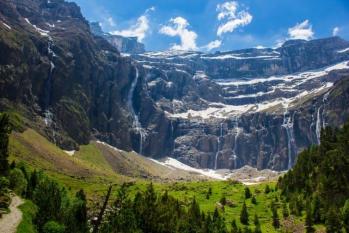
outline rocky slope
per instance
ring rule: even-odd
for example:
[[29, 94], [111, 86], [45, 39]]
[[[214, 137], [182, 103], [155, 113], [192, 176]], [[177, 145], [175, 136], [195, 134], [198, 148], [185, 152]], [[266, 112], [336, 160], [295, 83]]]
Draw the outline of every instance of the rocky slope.
[[90, 31], [88, 23], [81, 14], [78, 6], [74, 3], [57, 0], [52, 1], [40, 0], [8, 0], [0, 2], [0, 52], [7, 55], [0, 58], [0, 75], [1, 111], [10, 109], [18, 111], [30, 120], [29, 124], [47, 136], [52, 141], [66, 149], [76, 149], [79, 144], [86, 144], [93, 136], [124, 149], [131, 150], [133, 141], [131, 131], [133, 120], [129, 112], [127, 100], [131, 84], [135, 77], [136, 66], [131, 59], [121, 57], [118, 51], [106, 41], [99, 37], [95, 37]]
[[327, 125], [340, 125], [349, 116], [347, 99], [349, 91], [349, 42], [336, 37], [309, 41], [288, 41], [278, 49], [250, 49], [212, 54], [181, 51], [149, 52], [122, 57], [110, 40], [93, 34], [89, 24], [83, 17], [77, 5], [60, 0], [6, 0], [0, 2], [0, 51], [7, 56], [0, 56], [0, 110], [19, 112], [27, 119], [26, 123], [66, 150], [77, 149], [79, 144], [85, 144], [96, 138], [124, 150], [133, 150], [141, 154], [155, 158], [170, 156], [194, 167], [218, 169], [222, 168], [233, 169], [248, 165], [262, 169], [286, 170], [294, 164], [298, 152], [311, 144], [318, 143], [321, 129]]

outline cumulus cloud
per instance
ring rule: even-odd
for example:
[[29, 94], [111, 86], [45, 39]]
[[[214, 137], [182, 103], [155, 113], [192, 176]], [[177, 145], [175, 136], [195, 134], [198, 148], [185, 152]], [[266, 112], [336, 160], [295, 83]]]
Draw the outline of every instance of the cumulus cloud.
[[332, 33], [333, 36], [337, 36], [340, 30], [339, 27], [334, 27]]
[[149, 22], [149, 12], [156, 10], [154, 9], [156, 8], [152, 7], [148, 9], [147, 9], [144, 14], [140, 16], [135, 24], [130, 26], [128, 29], [111, 31], [110, 33], [114, 35], [120, 35], [126, 37], [137, 37], [138, 42], [142, 42], [146, 35], [150, 27]]
[[213, 49], [218, 48], [222, 45], [222, 41], [220, 40], [215, 40], [208, 43], [208, 44], [202, 47], [202, 49], [204, 49], [208, 51], [212, 50]]
[[289, 40], [290, 39], [298, 39], [309, 40], [313, 38], [314, 34], [313, 29], [312, 31], [312, 26], [309, 22], [309, 20], [305, 20], [304, 22], [298, 23], [294, 26], [288, 29]]
[[178, 44], [173, 45], [171, 49], [178, 50], [196, 50], [197, 48], [196, 42], [197, 36], [195, 32], [188, 29], [189, 25], [190, 25], [186, 19], [182, 17], [178, 17], [174, 18], [171, 18], [168, 25], [162, 27], [159, 31], [159, 33], [169, 36], [174, 37], [178, 36], [179, 37], [181, 42], [178, 46]]
[[226, 2], [222, 4], [218, 4], [216, 10], [219, 12], [217, 17], [219, 21], [225, 21], [218, 27], [217, 34], [218, 36], [222, 36], [225, 33], [232, 32], [239, 27], [242, 27], [247, 25], [251, 23], [253, 18], [253, 17], [248, 11], [244, 10], [238, 11], [239, 6], [238, 2], [234, 1], [229, 1], [231, 2]]

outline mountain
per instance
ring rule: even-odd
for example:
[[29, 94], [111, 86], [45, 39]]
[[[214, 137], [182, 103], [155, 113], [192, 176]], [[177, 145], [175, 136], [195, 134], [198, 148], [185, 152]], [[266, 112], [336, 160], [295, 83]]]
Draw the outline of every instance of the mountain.
[[[171, 156], [195, 167], [236, 169], [247, 164], [262, 169], [286, 170], [292, 167], [298, 153], [310, 145], [319, 143], [320, 129], [327, 125], [340, 126], [348, 117], [348, 105], [344, 99], [347, 97], [349, 43], [337, 37], [308, 41], [299, 40], [286, 42], [282, 47], [275, 49], [250, 49], [214, 54], [180, 51], [150, 52], [133, 56], [149, 73], [145, 84], [158, 108], [162, 109], [172, 121], [168, 134], [162, 136], [171, 142]], [[149, 143], [145, 139], [143, 153], [153, 155], [158, 152], [153, 150], [150, 136]], [[150, 114], [141, 108], [139, 117]]]
[[98, 22], [91, 22], [90, 25], [91, 32], [96, 35], [99, 36], [103, 37], [105, 39], [111, 44], [118, 49], [121, 53], [132, 54], [144, 53], [145, 49], [144, 44], [140, 43], [137, 41], [137, 37], [125, 37], [117, 35], [111, 35], [113, 34], [103, 32], [102, 28]]
[[[142, 46], [133, 39], [121, 38], [103, 33], [97, 24], [90, 24], [82, 15], [78, 6], [74, 3], [61, 0], [0, 1], [0, 51], [7, 55], [0, 58], [0, 110], [15, 113], [22, 117], [27, 126], [34, 129], [65, 150], [77, 150], [80, 145], [88, 144], [90, 140], [99, 140], [126, 151], [135, 151], [143, 155], [157, 159], [169, 156], [195, 168], [234, 169], [249, 165], [260, 169], [287, 170], [295, 164], [297, 153], [312, 144], [318, 144], [321, 129], [328, 125], [340, 127], [349, 116], [348, 104], [349, 84], [349, 42], [337, 37], [309, 41], [299, 40], [287, 41], [280, 48], [248, 49], [210, 54], [192, 51], [143, 52]], [[129, 57], [122, 56], [120, 52], [133, 54]]]

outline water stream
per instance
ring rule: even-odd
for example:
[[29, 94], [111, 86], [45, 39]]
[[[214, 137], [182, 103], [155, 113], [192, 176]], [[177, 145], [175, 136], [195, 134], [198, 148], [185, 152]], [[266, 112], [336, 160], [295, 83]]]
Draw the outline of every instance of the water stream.
[[215, 157], [215, 164], [214, 169], [217, 169], [218, 164], [218, 160], [219, 154], [221, 150], [221, 143], [223, 136], [223, 124], [225, 123], [220, 123], [220, 134], [217, 138], [217, 149]]
[[140, 139], [139, 140], [139, 148], [138, 153], [141, 154], [143, 153], [143, 144], [146, 137], [146, 133], [141, 124], [139, 120], [139, 116], [136, 113], [133, 106], [133, 100], [134, 94], [139, 78], [139, 72], [137, 67], [135, 65], [136, 75], [134, 79], [131, 84], [130, 90], [128, 95], [128, 99], [127, 103], [133, 119], [133, 127], [139, 135]]
[[282, 127], [285, 128], [287, 136], [288, 157], [288, 164], [287, 168], [290, 169], [292, 168], [292, 157], [293, 155], [296, 151], [296, 147], [294, 133], [294, 119], [295, 111], [291, 117], [291, 115], [287, 108], [285, 109]]

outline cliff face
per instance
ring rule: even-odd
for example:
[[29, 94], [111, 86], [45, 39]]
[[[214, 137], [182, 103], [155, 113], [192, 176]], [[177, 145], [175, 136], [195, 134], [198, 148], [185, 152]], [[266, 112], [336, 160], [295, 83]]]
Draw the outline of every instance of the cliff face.
[[[210, 168], [238, 168], [247, 164], [261, 169], [270, 168], [277, 170], [285, 170], [293, 166], [299, 152], [310, 145], [318, 143], [321, 129], [329, 125], [341, 125], [348, 117], [348, 104], [344, 99], [348, 90], [344, 84], [349, 77], [348, 72], [348, 42], [336, 37], [306, 42], [302, 41], [289, 41], [277, 50], [268, 49], [258, 50], [254, 49], [215, 54], [173, 51], [141, 54], [133, 57], [146, 69], [146, 87], [157, 107], [166, 113], [166, 117], [171, 120], [168, 130], [165, 134], [160, 134], [169, 146], [165, 155], [169, 155], [195, 167]], [[157, 155], [158, 151], [154, 151], [144, 143], [143, 153], [152, 156]], [[271, 69], [275, 64], [279, 64], [277, 69]], [[144, 140], [153, 140], [151, 135]], [[143, 126], [147, 131], [147, 122]], [[141, 110], [138, 115], [143, 116]]]
[[121, 53], [134, 54], [143, 53], [145, 52], [145, 48], [144, 44], [140, 43], [137, 41], [137, 37], [125, 37], [117, 35], [111, 35], [113, 34], [103, 32], [101, 27], [98, 22], [93, 22], [91, 23], [90, 24], [90, 28], [92, 33], [98, 36], [100, 36], [107, 40], [111, 45], [118, 49]]
[[18, 111], [28, 119], [28, 124], [65, 149], [76, 149], [78, 145], [87, 143], [93, 137], [125, 150], [134, 150], [144, 155], [154, 157], [172, 156], [192, 166], [206, 168], [237, 168], [247, 164], [258, 168], [287, 169], [294, 164], [297, 153], [304, 148], [319, 141], [321, 129], [327, 125], [340, 126], [349, 116], [349, 64], [349, 43], [337, 37], [311, 41], [289, 41], [277, 49], [250, 49], [214, 54], [180, 51], [152, 52], [123, 57], [115, 47], [102, 36], [91, 33], [89, 23], [83, 18], [77, 5], [60, 0], [6, 0], [0, 2], [0, 51], [7, 56], [0, 56], [0, 110]]
[[132, 146], [131, 130], [132, 120], [126, 102], [131, 83], [135, 76], [136, 67], [131, 60], [120, 56], [118, 51], [106, 41], [91, 34], [88, 23], [81, 14], [77, 4], [62, 1], [26, 0], [17, 1], [13, 0], [7, 0], [0, 3], [0, 50], [2, 55], [0, 59], [0, 74], [1, 110], [21, 106], [32, 125], [40, 129], [42, 133], [59, 145], [67, 149], [75, 148], [80, 144], [88, 143], [92, 136], [97, 137], [121, 148], [130, 150]]

